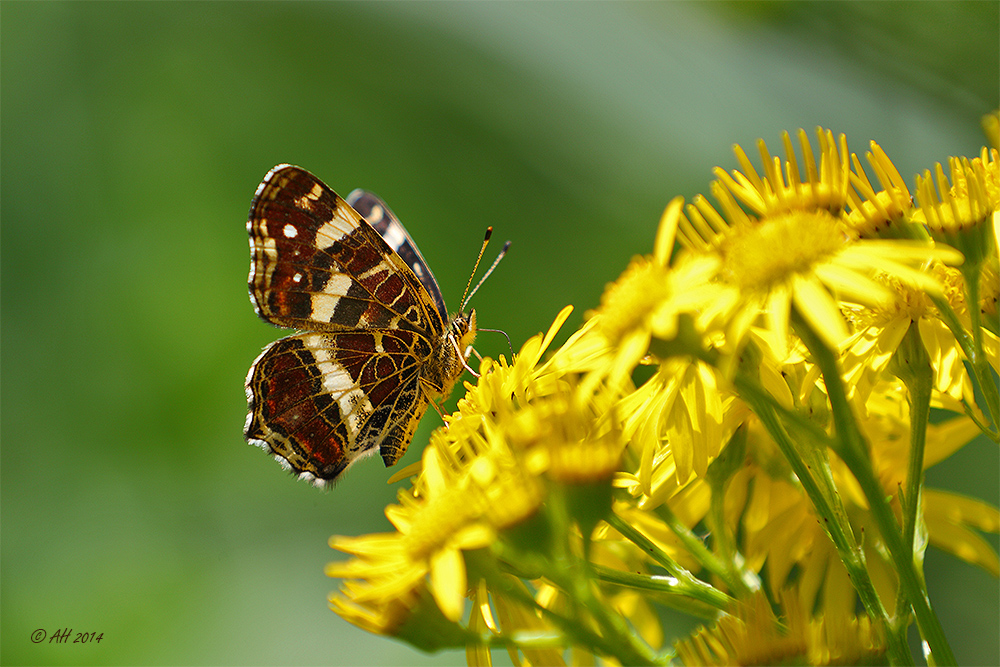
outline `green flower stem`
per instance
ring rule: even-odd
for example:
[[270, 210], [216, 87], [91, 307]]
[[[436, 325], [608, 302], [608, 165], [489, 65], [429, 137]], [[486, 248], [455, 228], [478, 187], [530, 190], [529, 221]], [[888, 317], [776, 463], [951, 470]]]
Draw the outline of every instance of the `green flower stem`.
[[[684, 524], [668, 506], [665, 502], [653, 510], [680, 540], [684, 548], [703, 568], [721, 579], [729, 590], [737, 590], [736, 582], [731, 580], [731, 569], [716, 556], [688, 526]], [[654, 558], [658, 558], [657, 553], [662, 551], [646, 539], [642, 534], [635, 531], [639, 537], [634, 539], [632, 535], [623, 533], [629, 539], [645, 550], [649, 551]], [[646, 540], [656, 551], [652, 551], [636, 540], [640, 538]], [[664, 553], [663, 558], [670, 559]]]
[[[686, 595], [721, 610], [728, 610], [732, 602], [732, 598], [697, 578], [671, 558], [654, 543], [618, 515], [612, 513], [607, 519], [609, 524], [624, 536], [650, 555], [653, 559], [665, 569], [675, 581], [666, 588], [667, 583], [663, 577], [653, 578], [641, 575], [630, 575], [629, 583], [617, 582], [626, 585]], [[598, 566], [592, 565], [596, 571], [607, 573], [608, 568], [597, 570]]]
[[[903, 538], [907, 549], [912, 554], [913, 562], [923, 586], [925, 586], [922, 567], [924, 550], [922, 542], [918, 542], [916, 538], [922, 503], [921, 495], [923, 484], [924, 454], [933, 380], [933, 371], [930, 360], [915, 323], [911, 324], [891, 361], [889, 369], [904, 383], [909, 392], [910, 410], [910, 449], [905, 489], [901, 490], [900, 502], [903, 519]], [[893, 629], [904, 636], [909, 622], [908, 608], [902, 587], [899, 588]]]
[[[930, 294], [928, 296], [940, 312], [941, 319], [953, 334], [967, 359], [973, 375], [981, 391], [992, 422], [992, 428], [980, 424], [981, 429], [995, 442], [1000, 442], [1000, 395], [984, 350], [978, 303], [978, 278], [975, 289], [968, 289], [967, 303], [972, 304], [969, 308], [972, 332], [966, 331], [948, 302], [944, 297]], [[970, 278], [966, 275], [965, 284], [970, 285]]]
[[[979, 305], [980, 291], [980, 276], [986, 260], [985, 254], [977, 255], [965, 252], [967, 260], [958, 267], [962, 275], [965, 288], [965, 297], [968, 308], [972, 338], [971, 354], [963, 348], [973, 369], [973, 373], [981, 387], [992, 421], [994, 434], [1000, 430], [1000, 399], [997, 386], [992, 379], [983, 344], [983, 335], [981, 321], [981, 310]], [[982, 224], [982, 235], [974, 246], [981, 250], [992, 244], [987, 241], [990, 225]], [[952, 317], [952, 322], [958, 319]]]
[[797, 332], [811, 353], [824, 378], [831, 407], [838, 442], [836, 451], [855, 477], [864, 493], [897, 572], [901, 588], [912, 606], [921, 635], [929, 648], [928, 661], [938, 665], [955, 665], [955, 659], [939, 621], [932, 609], [924, 587], [915, 569], [911, 551], [907, 549], [885, 494], [876, 477], [869, 458], [867, 444], [857, 424], [843, 385], [836, 356], [822, 341], [795, 309], [792, 318]]
[[[867, 570], [864, 554], [854, 537], [839, 495], [834, 488], [827, 466], [820, 464], [817, 457], [808, 465], [803, 458], [802, 454], [787, 432], [775, 409], [773, 398], [753, 379], [740, 374], [733, 380], [738, 392], [756, 414], [788, 461], [807, 495], [837, 551], [868, 615], [886, 629], [887, 651], [890, 663], [896, 665], [913, 665], [913, 660], [904, 637], [891, 632], [891, 623]], [[816, 468], [826, 485], [822, 490], [811, 469]]]
[[638, 635], [629, 625], [627, 621], [602, 597], [595, 593], [592, 584], [596, 578], [589, 568], [585, 568], [591, 576], [581, 581], [584, 585], [578, 589], [585, 606], [596, 619], [605, 631], [607, 636], [614, 638], [617, 650], [613, 655], [624, 664], [649, 665], [663, 664], [664, 660], [655, 653]]
[[746, 562], [735, 543], [735, 535], [725, 521], [725, 489], [733, 476], [745, 463], [748, 428], [744, 425], [738, 428], [717, 457], [709, 464], [705, 477], [711, 491], [709, 510], [705, 517], [705, 521], [711, 535], [713, 551], [718, 554], [721, 562], [726, 566], [728, 575], [727, 584], [732, 580], [730, 591], [739, 598], [746, 599], [754, 592], [760, 589], [761, 583], [757, 573], [745, 567]]
[[564, 634], [554, 633], [518, 631], [507, 635], [495, 635], [491, 633], [479, 633], [468, 631], [466, 635], [466, 643], [473, 643], [492, 648], [497, 648], [519, 650], [561, 650], [565, 648], [566, 640]]
[[[518, 542], [522, 547], [503, 539], [496, 541], [490, 549], [497, 559], [478, 559], [475, 567], [489, 583], [518, 601], [536, 608], [575, 643], [592, 648], [595, 652], [615, 658], [623, 664], [645, 665], [664, 664], [669, 658], [656, 654], [601, 595], [596, 586], [598, 578], [585, 556], [589, 544], [585, 539], [583, 556], [574, 544], [577, 534], [567, 495], [561, 487], [553, 487], [538, 525], [545, 528], [532, 543]], [[520, 583], [520, 576], [545, 579], [564, 593], [567, 605], [564, 615], [541, 607]], [[501, 566], [518, 574], [514, 578], [502, 573]]]
[[600, 581], [640, 590], [663, 593], [694, 604], [674, 604], [670, 606], [680, 607], [692, 613], [707, 619], [714, 619], [719, 611], [729, 611], [736, 600], [708, 584], [697, 580], [692, 584], [680, 581], [674, 577], [632, 573], [592, 563], [592, 568]]
[[552, 526], [552, 565], [545, 574], [547, 578], [567, 593], [573, 605], [581, 605], [600, 626], [604, 635], [616, 649], [611, 654], [626, 664], [656, 664], [662, 661], [654, 652], [630, 627], [623, 617], [614, 611], [607, 602], [596, 590], [595, 582], [597, 578], [587, 557], [589, 550], [589, 534], [584, 535], [584, 557], [580, 558], [575, 552], [570, 542], [576, 532], [573, 528], [574, 518], [571, 514], [569, 500], [564, 488], [556, 487], [550, 491], [547, 510]]
[[[517, 578], [504, 574], [492, 559], [487, 557], [476, 557], [476, 569], [487, 581], [490, 588], [529, 608], [535, 609], [555, 626], [561, 630], [570, 643], [591, 648], [597, 652], [607, 655], [614, 655], [619, 657], [615, 646], [605, 638], [589, 630], [585, 624], [540, 605]], [[538, 570], [539, 564], [534, 562], [527, 565], [518, 564], [526, 555], [506, 547], [502, 541], [494, 545], [494, 551], [502, 560], [515, 563], [515, 569]], [[636, 664], [653, 664], [649, 661], [636, 661]], [[471, 552], [466, 552], [467, 560]], [[537, 560], [529, 557], [528, 560]]]
[[905, 509], [903, 515], [903, 535], [908, 547], [913, 550], [917, 521], [921, 505], [921, 492], [923, 483], [924, 454], [930, 411], [930, 403], [933, 380], [933, 371], [930, 360], [914, 322], [909, 328], [894, 356], [890, 369], [906, 386], [910, 395], [911, 440], [905, 491]]

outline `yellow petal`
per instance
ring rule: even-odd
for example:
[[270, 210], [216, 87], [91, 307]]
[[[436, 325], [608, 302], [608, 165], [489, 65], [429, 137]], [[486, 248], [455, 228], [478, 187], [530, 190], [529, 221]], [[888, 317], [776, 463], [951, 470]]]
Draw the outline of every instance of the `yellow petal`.
[[654, 246], [654, 256], [660, 265], [667, 266], [673, 249], [678, 225], [684, 201], [683, 197], [679, 196], [671, 200], [661, 217], [660, 225], [658, 229]]
[[972, 527], [991, 532], [1000, 532], [1000, 511], [982, 501], [957, 494], [933, 489], [925, 489], [924, 494], [924, 514], [931, 542], [936, 546], [970, 563], [982, 567], [995, 576], [1000, 576], [1000, 561], [992, 546], [966, 526]]
[[950, 456], [980, 433], [980, 429], [972, 419], [963, 415], [940, 423], [928, 425], [927, 442], [925, 452], [924, 467], [928, 468], [938, 462]]
[[847, 328], [837, 304], [823, 285], [814, 277], [799, 277], [794, 281], [793, 294], [793, 301], [796, 308], [817, 334], [834, 350], [839, 349], [840, 345], [849, 335]]
[[454, 622], [461, 621], [464, 608], [464, 598], [467, 588], [464, 558], [459, 550], [451, 548], [445, 548], [434, 553], [430, 558], [431, 590], [434, 598], [445, 617]]
[[1000, 510], [981, 500], [955, 493], [934, 489], [925, 489], [924, 494], [925, 515], [940, 517], [953, 523], [959, 523], [988, 532], [996, 533], [1000, 531]]
[[926, 522], [931, 543], [940, 548], [971, 564], [983, 567], [995, 577], [1000, 575], [1000, 565], [997, 555], [986, 541], [971, 531], [961, 526], [947, 522], [932, 520], [928, 518]]

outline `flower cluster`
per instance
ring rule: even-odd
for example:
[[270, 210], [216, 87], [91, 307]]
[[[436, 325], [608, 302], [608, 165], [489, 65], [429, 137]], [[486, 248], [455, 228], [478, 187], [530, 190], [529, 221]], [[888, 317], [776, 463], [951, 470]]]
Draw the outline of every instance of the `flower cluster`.
[[[762, 171], [736, 146], [737, 172], [716, 171], [709, 198], [669, 202], [649, 256], [635, 257], [563, 346], [548, 351], [571, 309], [563, 309], [547, 333], [530, 339], [512, 359], [483, 360], [479, 378], [432, 437], [420, 463], [397, 476], [413, 482], [386, 511], [395, 532], [331, 540], [331, 546], [353, 558], [328, 565], [327, 573], [344, 581], [329, 603], [342, 617], [372, 632], [401, 638], [426, 651], [465, 646], [469, 664], [491, 664], [491, 649], [506, 649], [515, 665], [614, 662], [634, 664], [730, 664], [911, 662], [905, 632], [915, 621], [934, 664], [955, 663], [927, 593], [921, 563], [928, 543], [999, 575], [1000, 560], [978, 531], [1000, 531], [1000, 511], [979, 500], [924, 487], [923, 472], [981, 434], [998, 441], [998, 231], [1000, 227], [1000, 174], [996, 147], [917, 176], [913, 194], [882, 149], [872, 141], [864, 167], [842, 136], [818, 129], [815, 148], [805, 132], [783, 138], [783, 158], [759, 144]], [[688, 639], [666, 646], [661, 607], [677, 609], [706, 622]]]

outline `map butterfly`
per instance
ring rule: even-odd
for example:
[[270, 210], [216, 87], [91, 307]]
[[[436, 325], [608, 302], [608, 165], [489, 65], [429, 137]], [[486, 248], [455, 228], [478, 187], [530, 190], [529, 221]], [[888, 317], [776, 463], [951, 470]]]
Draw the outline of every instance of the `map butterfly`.
[[251, 366], [246, 381], [248, 413], [244, 434], [248, 442], [271, 452], [283, 467], [320, 487], [334, 482], [355, 460], [378, 451], [387, 467], [396, 463], [406, 450], [429, 403], [446, 398], [466, 367], [477, 330], [475, 310], [449, 317], [438, 284], [412, 239], [386, 205], [371, 193], [355, 189], [345, 201], [315, 176], [296, 166], [278, 165], [267, 174], [254, 195], [247, 224], [251, 255], [248, 292], [259, 316], [270, 324], [300, 330], [267, 346]]

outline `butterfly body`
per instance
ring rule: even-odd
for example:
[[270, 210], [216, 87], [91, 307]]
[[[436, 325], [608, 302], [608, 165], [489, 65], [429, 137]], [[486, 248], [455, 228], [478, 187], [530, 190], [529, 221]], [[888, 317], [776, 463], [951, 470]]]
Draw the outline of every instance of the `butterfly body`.
[[293, 166], [280, 165], [269, 172], [255, 194], [248, 221], [251, 255], [249, 291], [258, 315], [272, 324], [300, 330], [267, 346], [250, 368], [246, 382], [248, 415], [244, 433], [249, 442], [270, 451], [285, 468], [320, 486], [335, 481], [354, 461], [378, 451], [387, 467], [402, 457], [429, 403], [446, 397], [464, 370], [477, 329], [474, 310], [449, 318], [437, 283], [410, 236], [389, 209], [374, 195], [357, 189], [345, 201], [309, 172]]

